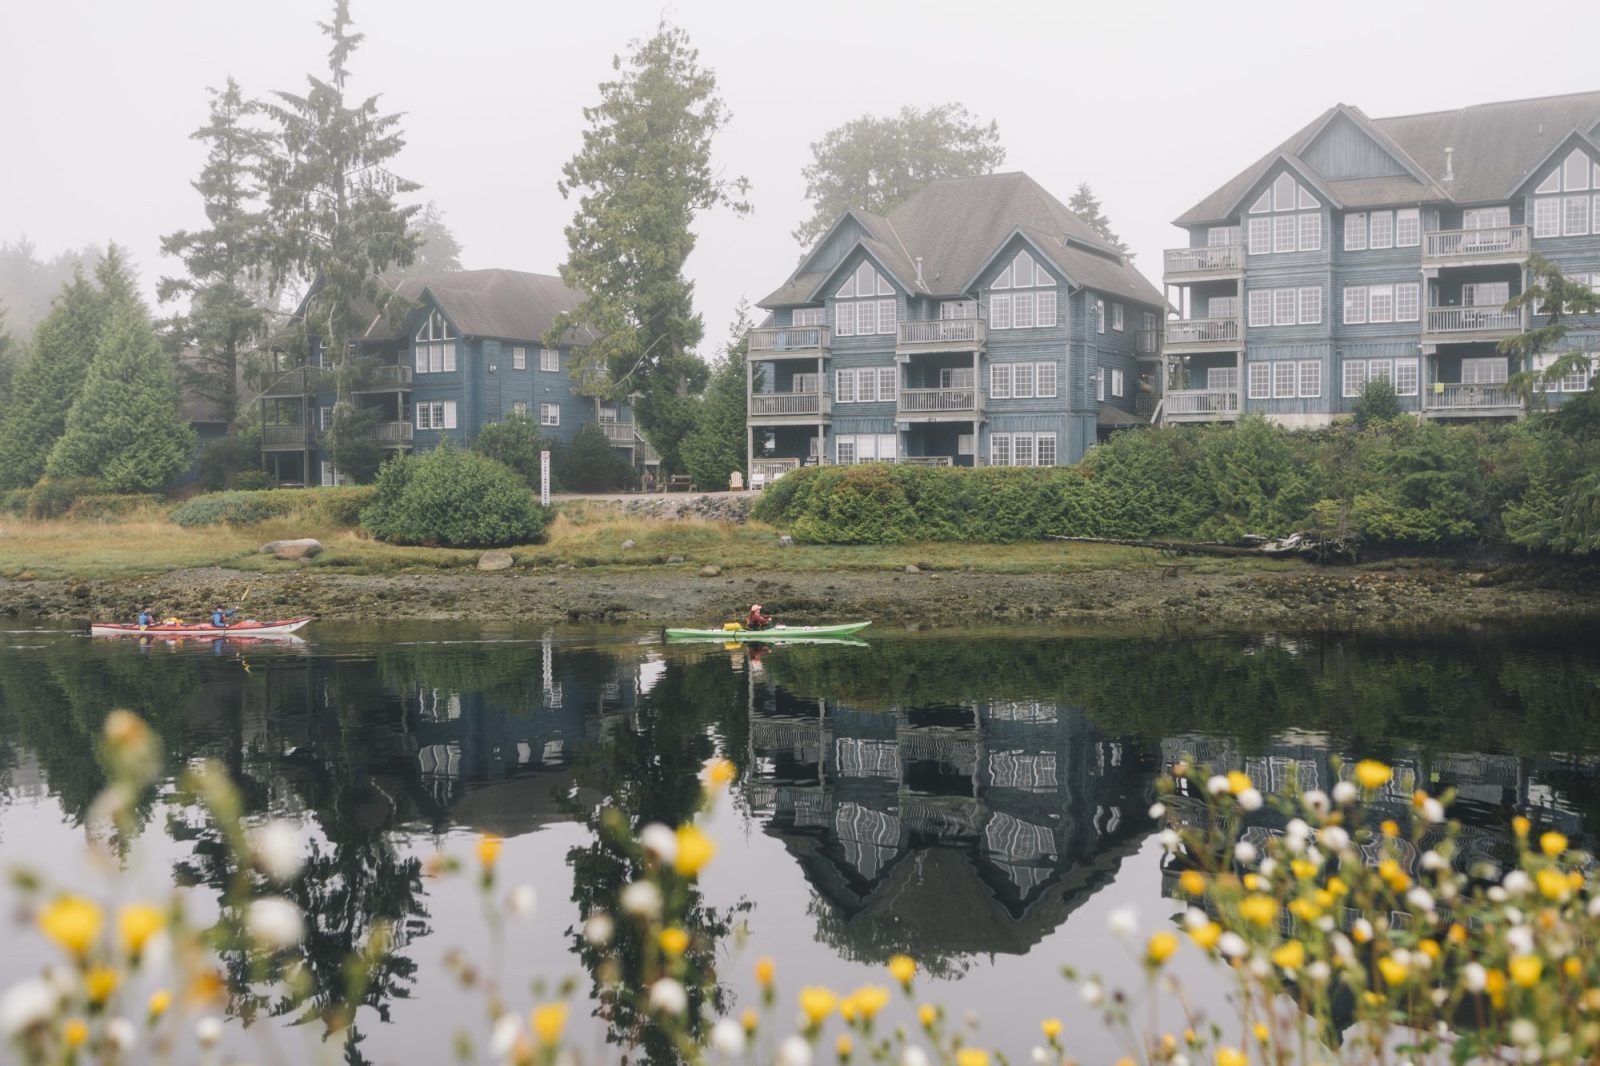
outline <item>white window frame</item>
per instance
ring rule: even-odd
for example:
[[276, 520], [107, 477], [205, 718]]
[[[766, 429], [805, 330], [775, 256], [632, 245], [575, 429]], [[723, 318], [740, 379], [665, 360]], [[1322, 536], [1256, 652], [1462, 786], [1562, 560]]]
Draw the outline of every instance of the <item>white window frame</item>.
[[1037, 398], [1055, 398], [1058, 394], [1058, 372], [1057, 364], [1052, 361], [1035, 363], [1035, 394]]
[[1036, 291], [1035, 297], [1036, 305], [1035, 312], [1036, 326], [1042, 328], [1057, 326], [1057, 291], [1053, 288]]
[[990, 466], [1007, 466], [1011, 464], [1011, 434], [991, 433], [990, 438]]
[[1420, 245], [1420, 236], [1421, 228], [1419, 208], [1396, 209], [1395, 216], [1395, 247], [1415, 247]]
[[855, 303], [836, 300], [834, 306], [834, 323], [833, 334], [837, 337], [847, 337], [855, 335]]
[[1320, 212], [1305, 212], [1298, 215], [1298, 235], [1300, 251], [1319, 251], [1322, 247], [1322, 218]]
[[560, 405], [555, 403], [540, 403], [540, 426], [556, 427], [560, 426]]
[[1097, 321], [1097, 332], [1104, 335], [1106, 331], [1106, 309], [1104, 300], [1097, 298], [1095, 302], [1095, 310]]
[[1298, 232], [1296, 217], [1291, 214], [1273, 216], [1274, 227], [1273, 252], [1278, 253], [1294, 252], [1297, 248]]
[[854, 436], [841, 436], [835, 439], [835, 461], [840, 465], [849, 465], [855, 463], [855, 441]]
[[1273, 299], [1272, 290], [1263, 288], [1249, 290], [1247, 297], [1247, 327], [1259, 327], [1270, 326], [1272, 319]]
[[1106, 398], [1106, 390], [1107, 382], [1104, 368], [1097, 368], [1095, 375], [1097, 394], [1097, 402], [1104, 402]]
[[1421, 288], [1420, 283], [1414, 282], [1394, 285], [1394, 321], [1399, 322], [1420, 322], [1420, 310]]
[[1368, 248], [1372, 250], [1388, 249], [1394, 247], [1394, 213], [1390, 211], [1369, 212], [1368, 227]]
[[1125, 381], [1125, 374], [1123, 370], [1113, 368], [1111, 374], [1111, 392], [1113, 396], [1119, 398], [1124, 395]]
[[1248, 399], [1271, 399], [1272, 369], [1272, 363], [1264, 361], [1253, 361], [1247, 365]]
[[[1564, 197], [1562, 208], [1562, 231], [1564, 236], [1578, 236], [1587, 235], [1590, 230], [1590, 217], [1591, 199], [1589, 195], [1578, 195]], [[1574, 208], [1578, 208], [1578, 215], [1574, 216]]]
[[946, 300], [941, 302], [939, 306], [939, 314], [940, 320], [947, 321], [976, 319], [977, 315], [977, 300], [963, 299], [961, 300]]
[[1362, 394], [1366, 381], [1366, 360], [1345, 359], [1342, 365], [1342, 397], [1347, 398], [1359, 398]]
[[877, 302], [877, 334], [896, 334], [898, 325], [898, 302], [894, 299], [881, 299]]
[[1366, 286], [1345, 286], [1343, 292], [1343, 324], [1347, 325], [1366, 324], [1368, 311], [1367, 290]]
[[1012, 328], [1012, 295], [1003, 293], [992, 293], [990, 299], [988, 328], [991, 330], [1002, 330]]
[[1368, 231], [1367, 216], [1365, 212], [1347, 213], [1344, 217], [1344, 242], [1343, 246], [1345, 251], [1361, 251], [1367, 249]]
[[1420, 371], [1418, 359], [1397, 359], [1394, 364], [1394, 375], [1391, 379], [1396, 395], [1408, 397], [1417, 396], [1420, 390]]
[[792, 311], [791, 318], [791, 325], [796, 328], [807, 327], [816, 327], [824, 324], [825, 314], [825, 308], [797, 308]]
[[1029, 433], [1015, 433], [1012, 441], [1013, 465], [1020, 466], [1035, 466], [1035, 437]]
[[860, 368], [854, 371], [856, 378], [856, 402], [863, 403], [878, 403], [878, 384], [876, 368]]
[[1393, 285], [1373, 285], [1368, 287], [1367, 294], [1368, 323], [1390, 323], [1394, 321], [1395, 302]]
[[1322, 289], [1319, 285], [1318, 286], [1301, 287], [1297, 290], [1299, 323], [1303, 325], [1313, 325], [1320, 324], [1322, 320]]
[[1112, 308], [1112, 328], [1116, 331], [1123, 331], [1125, 328], [1125, 314], [1124, 307], [1121, 303], [1113, 302], [1111, 306]]
[[1271, 217], [1251, 217], [1248, 224], [1247, 254], [1251, 256], [1263, 255], [1272, 253], [1273, 233]]
[[877, 371], [877, 385], [879, 402], [895, 402], [897, 398], [899, 370], [897, 366], [892, 367], [880, 367]]
[[1543, 196], [1534, 198], [1534, 238], [1544, 238], [1560, 236], [1563, 218], [1561, 198], [1557, 196]]
[[878, 311], [876, 300], [860, 300], [855, 302], [855, 336], [868, 336], [876, 334]]
[[1302, 360], [1297, 363], [1297, 390], [1299, 398], [1320, 398], [1322, 391], [1322, 364], [1320, 360]]
[[1561, 168], [1563, 187], [1567, 192], [1586, 191], [1590, 188], [1591, 162], [1588, 156], [1579, 149], [1574, 147], [1563, 161]]
[[527, 416], [529, 408], [529, 401], [521, 400], [513, 400], [511, 406], [511, 413], [515, 415]]
[[540, 352], [540, 371], [545, 372], [560, 372], [560, 354], [558, 349], [545, 348], [541, 347]]
[[1272, 395], [1274, 399], [1291, 399], [1296, 398], [1297, 390], [1297, 367], [1294, 361], [1277, 361], [1272, 364]]
[[1238, 366], [1210, 367], [1206, 372], [1206, 390], [1234, 390], [1238, 388]]
[[990, 390], [989, 394], [992, 399], [1007, 399], [1011, 398], [1012, 365], [1008, 363], [996, 363], [990, 365]]
[[1295, 325], [1297, 321], [1297, 294], [1295, 289], [1289, 288], [1272, 289], [1273, 307], [1273, 325], [1277, 326], [1290, 325]]
[[[1058, 462], [1057, 435], [1053, 432], [1043, 432], [1035, 435], [1035, 464], [1039, 466], [1055, 466]], [[1046, 449], [1050, 455], [1046, 460]]]
[[527, 355], [526, 348], [522, 346], [514, 346], [512, 350], [513, 358], [513, 370], [525, 370], [527, 363]]
[[1012, 329], [1030, 329], [1034, 327], [1034, 292], [1017, 292], [1012, 295]]
[[1508, 371], [1506, 359], [1498, 356], [1490, 357], [1470, 357], [1461, 359], [1461, 380], [1463, 384], [1495, 385], [1507, 383]]
[[1012, 396], [1015, 399], [1033, 399], [1035, 394], [1035, 381], [1034, 364], [1026, 362], [1013, 364]]

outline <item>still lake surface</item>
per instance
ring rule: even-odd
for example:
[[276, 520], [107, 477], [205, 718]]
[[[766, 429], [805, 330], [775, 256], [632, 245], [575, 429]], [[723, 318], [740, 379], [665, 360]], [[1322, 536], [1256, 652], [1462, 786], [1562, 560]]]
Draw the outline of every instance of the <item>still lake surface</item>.
[[[292, 893], [315, 918], [307, 945], [322, 1000], [338, 994], [334, 965], [379, 919], [395, 922], [399, 937], [351, 1032], [323, 1044], [318, 1025], [291, 1027], [296, 1011], [234, 995], [230, 1010], [257, 1020], [228, 1039], [246, 1057], [264, 1032], [275, 1044], [379, 1063], [448, 1061], [457, 1028], [485, 1043], [483, 1009], [446, 971], [451, 951], [494, 962], [522, 1005], [532, 977], [573, 978], [581, 998], [594, 993], [596, 964], [577, 932], [591, 906], [613, 906], [624, 868], [594, 832], [603, 805], [619, 806], [634, 825], [678, 822], [693, 811], [702, 761], [719, 753], [737, 764], [741, 777], [706, 823], [719, 852], [702, 879], [697, 925], [714, 939], [724, 1010], [756, 1004], [753, 959], [774, 956], [786, 1004], [802, 984], [887, 983], [882, 962], [901, 951], [920, 962], [919, 997], [982, 1016], [974, 1041], [1025, 1061], [1042, 1017], [1065, 1018], [1070, 1045], [1084, 1062], [1110, 1061], [1123, 1051], [1059, 972], [1065, 963], [1131, 988], [1140, 982], [1135, 954], [1106, 930], [1110, 911], [1132, 904], [1146, 933], [1182, 913], [1148, 814], [1157, 775], [1184, 752], [1269, 785], [1333, 783], [1335, 757], [1378, 756], [1398, 767], [1390, 803], [1404, 807], [1413, 787], [1456, 787], [1475, 851], [1493, 857], [1516, 810], [1589, 846], [1600, 815], [1600, 648], [1591, 629], [1442, 634], [1114, 635], [1012, 631], [966, 636], [871, 634], [866, 646], [778, 647], [764, 654], [714, 645], [664, 646], [655, 632], [411, 625], [367, 628], [315, 625], [301, 646], [99, 641], [58, 629], [11, 629], [0, 635], [0, 866], [26, 865], [73, 884], [102, 884], [85, 848], [85, 815], [103, 781], [92, 752], [104, 714], [119, 705], [142, 713], [158, 729], [173, 767], [201, 757], [222, 760], [242, 787], [253, 815], [294, 818], [315, 844], [308, 874]], [[222, 882], [214, 836], [169, 787], [154, 801], [126, 870], [137, 892], [183, 887], [197, 907], [215, 909]], [[491, 937], [471, 877], [424, 878], [423, 863], [441, 851], [470, 862], [478, 833], [503, 835], [502, 882], [536, 887], [538, 914]], [[1197, 1007], [1226, 1019], [1225, 983], [1187, 948], [1175, 961]], [[6, 932], [0, 988], [53, 961], [40, 936]], [[573, 1030], [598, 1059], [625, 1055], [607, 1021], [574, 1011]], [[10, 887], [0, 887], [0, 920], [11, 921]]]

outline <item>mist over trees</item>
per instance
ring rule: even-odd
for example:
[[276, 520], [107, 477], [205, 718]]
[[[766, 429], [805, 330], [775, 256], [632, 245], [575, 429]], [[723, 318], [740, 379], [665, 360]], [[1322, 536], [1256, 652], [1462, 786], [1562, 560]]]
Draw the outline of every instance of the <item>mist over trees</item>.
[[1086, 182], [1080, 182], [1076, 191], [1068, 203], [1068, 207], [1130, 262], [1135, 257], [1129, 247], [1113, 230], [1109, 220], [1103, 213], [1100, 202]]
[[42, 260], [36, 246], [26, 236], [0, 244], [0, 304], [5, 308], [7, 328], [15, 345], [22, 349], [16, 356], [21, 359], [37, 325], [49, 314], [52, 302], [78, 271], [91, 271], [103, 254], [104, 249], [94, 245], [63, 251]]

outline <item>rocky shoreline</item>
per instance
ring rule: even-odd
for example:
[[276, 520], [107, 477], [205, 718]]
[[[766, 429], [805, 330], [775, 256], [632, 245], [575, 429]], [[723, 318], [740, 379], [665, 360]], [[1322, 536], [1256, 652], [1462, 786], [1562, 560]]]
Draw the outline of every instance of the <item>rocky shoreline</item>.
[[1272, 572], [1242, 567], [1109, 569], [1089, 572], [999, 574], [968, 571], [798, 572], [682, 567], [548, 569], [392, 575], [349, 575], [311, 569], [271, 575], [209, 567], [123, 580], [0, 580], [0, 617], [83, 624], [94, 618], [131, 618], [140, 606], [196, 617], [215, 603], [240, 603], [258, 618], [312, 614], [329, 621], [463, 620], [539, 623], [713, 623], [733, 617], [755, 600], [795, 624], [866, 617], [884, 626], [920, 628], [1049, 622], [1053, 626], [1316, 629], [1332, 626], [1453, 626], [1600, 618], [1600, 581], [1586, 570], [1529, 564], [1475, 568], [1442, 564], [1389, 570], [1304, 567]]

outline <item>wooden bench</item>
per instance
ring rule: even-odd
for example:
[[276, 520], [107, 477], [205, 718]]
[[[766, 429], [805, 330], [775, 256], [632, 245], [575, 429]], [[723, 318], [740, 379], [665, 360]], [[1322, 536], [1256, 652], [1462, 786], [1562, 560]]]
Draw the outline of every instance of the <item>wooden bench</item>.
[[694, 492], [696, 488], [690, 475], [670, 475], [665, 488], [667, 492], [681, 491]]

